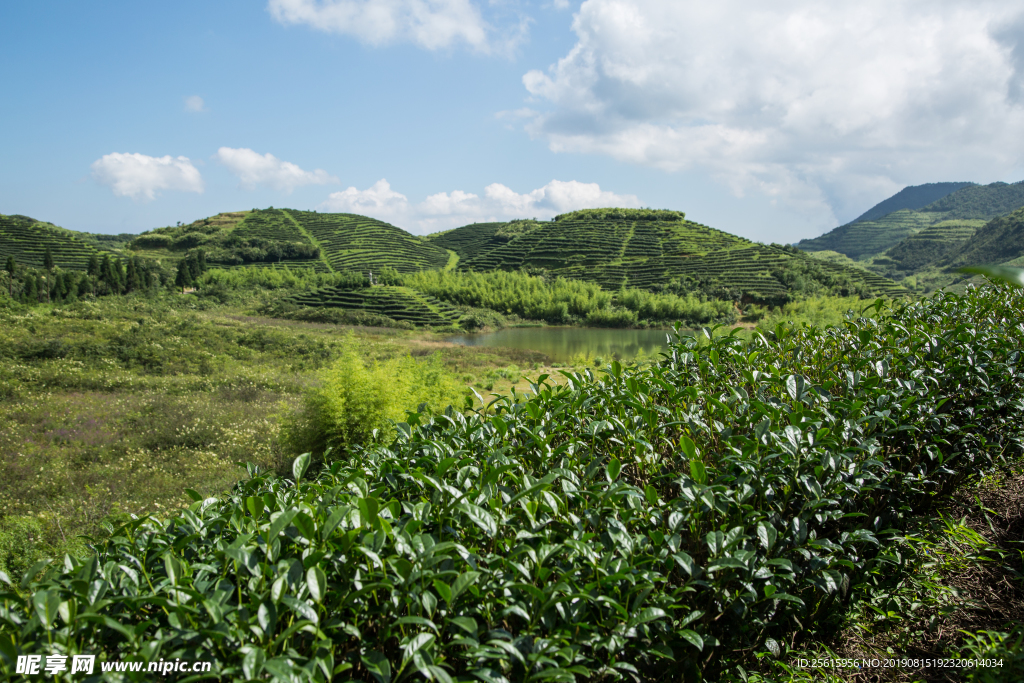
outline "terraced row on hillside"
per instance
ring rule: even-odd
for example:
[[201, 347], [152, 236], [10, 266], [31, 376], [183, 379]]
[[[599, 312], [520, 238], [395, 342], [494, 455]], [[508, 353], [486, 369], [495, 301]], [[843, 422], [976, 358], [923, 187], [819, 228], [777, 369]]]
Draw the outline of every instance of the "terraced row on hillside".
[[288, 209], [286, 213], [314, 238], [321, 248], [323, 255], [334, 270], [364, 271], [385, 266], [404, 272], [443, 267], [448, 263], [449, 255], [445, 249], [387, 223], [363, 216], [352, 214], [332, 213], [326, 214]]
[[[1024, 181], [1012, 184], [999, 182], [986, 185], [967, 185], [915, 210], [903, 209], [869, 220], [858, 219], [818, 237], [800, 241], [796, 246], [805, 251], [837, 251], [855, 259], [862, 259], [881, 254], [927, 228], [948, 221], [986, 221], [1024, 207]], [[874, 216], [880, 208], [898, 198], [905, 190], [864, 214]], [[878, 265], [883, 268], [891, 267], [892, 262], [884, 261]]]
[[876, 258], [873, 263], [878, 266], [888, 265], [885, 260], [891, 262], [893, 268], [900, 271], [913, 272], [948, 257], [971, 238], [986, 222], [982, 220], [951, 220], [938, 223], [908, 237], [885, 253], [884, 257]]
[[[717, 286], [740, 293], [744, 296], [765, 300], [780, 300], [786, 297], [791, 289], [773, 274], [794, 261], [807, 258], [770, 245], [751, 244], [717, 250], [702, 255], [681, 257], [660, 257], [600, 266], [567, 268], [555, 272], [561, 275], [594, 282], [612, 291], [622, 287], [650, 289], [674, 279], [690, 278], [699, 281], [713, 281]], [[876, 295], [898, 296], [906, 293], [904, 289], [891, 280], [869, 272], [835, 263], [814, 261], [814, 266], [830, 271], [856, 285], [862, 283]]]
[[506, 223], [499, 222], [478, 223], [426, 236], [427, 240], [440, 248], [453, 251], [463, 260], [474, 254], [479, 254], [503, 245], [513, 238], [509, 236], [499, 236], [498, 232]]
[[242, 221], [236, 224], [231, 232], [233, 237], [244, 239], [258, 238], [274, 242], [310, 242], [309, 237], [303, 233], [299, 226], [284, 210], [274, 209], [251, 211]]
[[878, 219], [853, 223], [838, 227], [828, 233], [817, 238], [800, 241], [797, 246], [804, 251], [819, 251], [830, 250], [845, 254], [854, 260], [884, 252], [936, 222], [937, 216], [907, 209], [902, 209]]
[[461, 316], [461, 312], [449, 304], [405, 287], [383, 286], [376, 286], [359, 289], [342, 289], [334, 287], [327, 287], [292, 298], [292, 302], [300, 305], [312, 307], [329, 307], [363, 311], [385, 316], [395, 320], [408, 322], [418, 326], [447, 326], [455, 324]]
[[[557, 221], [539, 224], [537, 228], [506, 242], [494, 244], [494, 239], [480, 241], [485, 247], [479, 252], [466, 254], [458, 266], [471, 270], [512, 269], [531, 267], [554, 270], [579, 266], [599, 266], [660, 257], [703, 254], [716, 249], [750, 243], [743, 239], [687, 220], [643, 221], [604, 218], [600, 219], [576, 218], [570, 214]], [[472, 242], [467, 235], [465, 242]]]
[[5, 262], [8, 256], [13, 256], [17, 263], [30, 267], [39, 268], [43, 267], [45, 250], [49, 247], [56, 266], [68, 270], [86, 270], [91, 255], [104, 253], [91, 244], [76, 236], [70, 231], [26, 217], [18, 216], [9, 216], [0, 214], [0, 262]]

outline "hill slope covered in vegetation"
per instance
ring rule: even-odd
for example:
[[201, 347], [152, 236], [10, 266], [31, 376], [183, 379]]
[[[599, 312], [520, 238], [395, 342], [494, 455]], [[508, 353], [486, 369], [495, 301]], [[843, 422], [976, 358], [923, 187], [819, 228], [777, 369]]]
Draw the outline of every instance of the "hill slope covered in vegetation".
[[401, 272], [446, 266], [450, 256], [446, 250], [382, 221], [352, 214], [335, 214], [270, 208], [262, 210], [221, 214], [182, 225], [156, 229], [142, 234], [127, 246], [153, 257], [162, 256], [177, 259], [194, 249], [203, 249], [209, 264], [222, 267], [238, 266], [312, 268], [318, 271], [365, 271], [389, 267]]
[[968, 185], [946, 195], [929, 204], [915, 208], [902, 208], [878, 217], [876, 209], [897, 198], [899, 194], [880, 204], [856, 220], [816, 238], [801, 240], [796, 246], [802, 250], [811, 252], [829, 250], [842, 253], [854, 259], [862, 259], [879, 255], [910, 237], [930, 227], [949, 221], [957, 221], [960, 227], [973, 226], [977, 227], [996, 217], [1024, 207], [1024, 182], [1010, 184], [999, 182], [988, 185]]
[[6, 261], [10, 255], [20, 265], [36, 268], [43, 268], [45, 251], [49, 248], [56, 266], [68, 270], [86, 270], [91, 256], [102, 255], [103, 252], [87, 239], [88, 235], [71, 231], [60, 227], [24, 216], [16, 215], [9, 216], [0, 214], [0, 262]]
[[470, 225], [427, 238], [459, 253], [459, 269], [478, 271], [528, 269], [593, 282], [612, 292], [624, 287], [681, 293], [699, 291], [717, 298], [778, 302], [802, 292], [821, 291], [844, 295], [895, 295], [903, 293], [901, 286], [861, 269], [811, 259], [797, 250], [777, 245], [763, 245], [686, 219], [682, 212], [623, 209], [594, 209], [563, 214], [548, 222], [527, 221]]
[[877, 204], [856, 218], [851, 223], [861, 222], [878, 219], [901, 209], [916, 210], [933, 203], [965, 187], [974, 185], [974, 183], [966, 182], [940, 182], [907, 187], [885, 200]]

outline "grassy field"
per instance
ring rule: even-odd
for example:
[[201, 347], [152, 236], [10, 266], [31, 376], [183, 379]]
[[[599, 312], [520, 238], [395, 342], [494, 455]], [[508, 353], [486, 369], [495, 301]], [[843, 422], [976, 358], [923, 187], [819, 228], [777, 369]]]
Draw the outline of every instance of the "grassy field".
[[245, 472], [236, 464], [247, 460], [274, 471], [291, 461], [278, 440], [281, 418], [295, 410], [306, 390], [317, 382], [318, 372], [349, 348], [372, 363], [408, 354], [417, 358], [439, 353], [444, 366], [464, 388], [501, 392], [526, 387], [524, 372], [554, 372], [540, 353], [451, 345], [431, 334], [383, 328], [360, 328], [252, 316], [247, 307], [221, 305], [189, 295], [162, 295], [156, 298], [112, 297], [61, 306], [0, 307], [0, 463], [6, 475], [0, 483], [0, 518], [31, 516], [43, 520], [46, 546], [55, 548], [83, 533], [96, 534], [102, 521], [112, 516], [153, 512], [184, 504], [183, 489], [191, 488], [209, 496], [230, 487]]

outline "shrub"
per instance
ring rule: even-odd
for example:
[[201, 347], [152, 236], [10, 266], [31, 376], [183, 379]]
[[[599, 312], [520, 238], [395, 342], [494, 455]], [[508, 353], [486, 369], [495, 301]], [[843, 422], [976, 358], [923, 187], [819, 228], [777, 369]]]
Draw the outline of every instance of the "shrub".
[[432, 414], [443, 412], [449, 405], [462, 406], [463, 393], [444, 367], [438, 354], [419, 360], [406, 356], [368, 364], [350, 349], [320, 375], [321, 384], [307, 394], [302, 410], [287, 419], [283, 428], [285, 442], [296, 452], [311, 452], [319, 456], [330, 448], [342, 448], [372, 441], [376, 432], [381, 432], [379, 438], [389, 442], [394, 435], [388, 429], [391, 423], [406, 419], [406, 409], [417, 407], [418, 412]]
[[15, 516], [4, 519], [0, 524], [0, 571], [4, 571], [14, 580], [19, 581], [25, 572], [38, 560], [41, 554], [43, 531], [42, 525], [37, 518], [28, 516]]

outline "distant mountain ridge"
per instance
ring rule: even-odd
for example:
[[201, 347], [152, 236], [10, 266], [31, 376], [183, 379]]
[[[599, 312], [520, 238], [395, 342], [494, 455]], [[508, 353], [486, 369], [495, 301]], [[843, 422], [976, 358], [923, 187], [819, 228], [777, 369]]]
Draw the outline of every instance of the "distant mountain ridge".
[[969, 182], [939, 182], [907, 187], [891, 197], [877, 204], [849, 223], [873, 220], [902, 209], [916, 210], [933, 203], [961, 189], [976, 184]]
[[[795, 246], [804, 251], [836, 251], [856, 260], [879, 255], [927, 228], [949, 221], [960, 221], [962, 227], [972, 221], [986, 221], [1024, 207], [1024, 181], [1011, 184], [998, 182], [987, 185], [956, 183], [937, 183], [907, 188], [872, 208], [855, 221], [838, 227], [819, 237], [802, 240]], [[959, 184], [959, 189], [945, 194], [934, 201], [916, 208], [902, 207], [879, 217], [878, 213], [890, 207], [915, 203]]]

